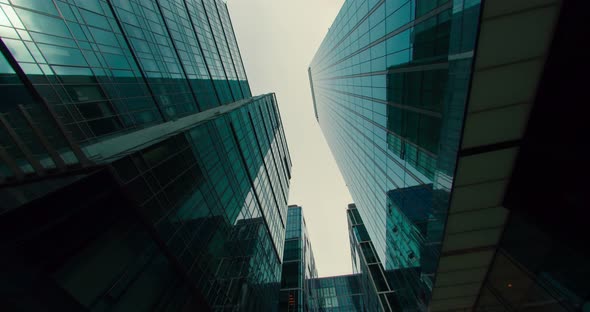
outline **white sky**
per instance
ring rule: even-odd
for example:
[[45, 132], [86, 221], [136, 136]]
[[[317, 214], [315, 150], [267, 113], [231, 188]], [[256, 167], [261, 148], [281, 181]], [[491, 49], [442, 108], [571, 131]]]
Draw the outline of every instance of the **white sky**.
[[317, 269], [320, 277], [352, 273], [345, 209], [352, 200], [347, 189], [314, 115], [307, 69], [316, 51], [345, 0], [229, 0], [227, 3], [244, 64], [253, 95], [271, 92], [276, 93], [293, 165], [289, 202], [302, 206], [315, 257]]

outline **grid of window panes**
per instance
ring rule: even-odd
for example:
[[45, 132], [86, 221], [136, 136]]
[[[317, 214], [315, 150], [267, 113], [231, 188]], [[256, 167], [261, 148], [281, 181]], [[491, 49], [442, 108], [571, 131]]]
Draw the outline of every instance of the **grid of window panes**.
[[285, 239], [299, 238], [301, 237], [302, 225], [301, 219], [302, 219], [301, 209], [297, 207], [289, 207], [288, 211], [287, 220]]
[[279, 296], [279, 311], [304, 311], [303, 302], [304, 260], [303, 249], [304, 239], [302, 233], [302, 219], [303, 219], [301, 207], [295, 206], [290, 206], [288, 210], [283, 259], [281, 278], [281, 290]]
[[[166, 246], [213, 307], [228, 305], [266, 310], [278, 302], [278, 288], [285, 235], [286, 195], [289, 185], [290, 161], [274, 96], [269, 95], [252, 99], [238, 108], [115, 161], [112, 166], [132, 199], [139, 204], [141, 214], [153, 227]], [[243, 289], [248, 289], [247, 297], [243, 297]]]
[[313, 311], [314, 304], [313, 289], [311, 288], [309, 283], [306, 283], [307, 280], [317, 278], [318, 274], [316, 266], [310, 238], [308, 234], [306, 225], [304, 217], [303, 220], [303, 230], [304, 238], [303, 245], [304, 269], [303, 297], [304, 311]]
[[307, 281], [312, 291], [313, 302], [310, 306], [310, 311], [337, 311], [341, 312], [350, 311], [368, 311], [365, 301], [365, 297], [362, 290], [360, 277], [357, 273], [352, 275], [345, 275], [312, 279]]
[[355, 273], [359, 273], [359, 275], [365, 296], [365, 306], [367, 306], [369, 311], [377, 310], [392, 311], [397, 311], [403, 309], [406, 311], [414, 311], [417, 300], [415, 296], [407, 295], [408, 281], [403, 281], [406, 283], [400, 283], [397, 279], [405, 277], [405, 271], [401, 270], [390, 271], [386, 271], [384, 267], [376, 255], [375, 248], [373, 244], [357, 208], [354, 204], [348, 204], [347, 217], [351, 248], [351, 253], [353, 256], [353, 268]]
[[[386, 268], [415, 267], [419, 263], [416, 250], [438, 254], [438, 250], [424, 249], [425, 245], [436, 245], [440, 240], [445, 220], [465, 104], [480, 9], [479, 0], [444, 1], [440, 0], [370, 0], [366, 1], [346, 1], [317, 52], [310, 66], [310, 74], [319, 124], [333, 153], [374, 245], [377, 256]], [[391, 190], [423, 186], [433, 197], [427, 219], [429, 231], [419, 231], [401, 207], [395, 205], [387, 198]], [[425, 287], [430, 287], [432, 276], [416, 270], [404, 270], [404, 279], [420, 285], [417, 294]], [[392, 235], [393, 226], [388, 226], [388, 221], [394, 218], [407, 226], [408, 235]], [[416, 260], [396, 259], [391, 249], [404, 250], [405, 256]]]
[[[39, 102], [28, 91], [26, 87], [10, 65], [4, 55], [0, 54], [0, 90], [4, 103], [17, 103], [23, 105], [3, 105], [1, 114], [2, 125], [0, 125], [0, 145], [4, 150], [14, 161], [14, 167], [25, 174], [29, 174], [37, 170], [32, 162], [37, 161], [44, 170], [53, 169], [57, 167], [60, 160], [65, 164], [69, 165], [78, 163], [79, 161], [74, 154], [63, 133], [59, 130], [58, 126]], [[31, 126], [23, 112], [25, 112], [36, 121], [35, 128], [53, 143], [51, 147], [55, 152], [54, 158], [50, 156], [51, 152], [40, 140]], [[10, 169], [10, 164], [3, 158], [0, 162], [0, 180], [4, 178], [14, 178], [14, 169]], [[22, 143], [21, 147], [9, 133], [8, 128], [11, 128]], [[27, 158], [26, 152], [30, 152], [31, 158]]]
[[309, 238], [306, 228], [301, 206], [289, 206], [287, 220], [281, 279], [281, 290], [279, 296], [279, 311], [310, 311], [311, 290], [305, 281], [309, 279], [317, 277], [317, 272]]
[[[394, 260], [387, 264], [387, 269], [392, 269], [413, 267], [417, 267], [421, 265], [421, 246], [415, 243], [423, 236], [427, 236], [427, 230], [428, 214], [432, 207], [432, 190], [426, 185], [398, 189], [388, 192], [388, 210], [387, 230], [388, 258]], [[411, 222], [404, 222], [407, 220]]]
[[[173, 119], [251, 96], [243, 66], [225, 3], [219, 0], [141, 0], [63, 0], [47, 1], [1, 0], [0, 5], [0, 35], [2, 43], [6, 46], [5, 57], [13, 59], [18, 69], [2, 64], [0, 72], [3, 76], [14, 75], [15, 70], [24, 72], [24, 76], [34, 89], [55, 112], [58, 119], [79, 143], [95, 141], [106, 136]], [[26, 109], [35, 111], [33, 107], [17, 98], [11, 98], [3, 107], [1, 113], [13, 115], [13, 106], [24, 104]], [[0, 85], [13, 86], [7, 79], [1, 79]], [[40, 116], [32, 116], [37, 123], [44, 123]]]

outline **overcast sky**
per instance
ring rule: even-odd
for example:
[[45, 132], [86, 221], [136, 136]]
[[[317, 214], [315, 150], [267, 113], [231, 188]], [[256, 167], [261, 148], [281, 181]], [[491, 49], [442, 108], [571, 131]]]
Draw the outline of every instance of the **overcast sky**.
[[346, 216], [345, 209], [352, 200], [314, 116], [307, 69], [316, 51], [345, 0], [229, 0], [227, 3], [250, 85], [253, 95], [271, 92], [276, 93], [293, 165], [289, 200], [290, 204], [297, 204], [302, 206], [316, 261], [316, 264], [320, 277], [352, 273]]

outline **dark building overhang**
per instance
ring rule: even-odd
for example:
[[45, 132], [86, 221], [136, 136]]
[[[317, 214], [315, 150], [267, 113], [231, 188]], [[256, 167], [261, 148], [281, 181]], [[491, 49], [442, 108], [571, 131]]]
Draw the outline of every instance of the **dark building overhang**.
[[561, 0], [545, 1], [541, 4], [521, 1], [495, 0], [482, 2], [481, 21], [470, 86], [467, 107], [448, 216], [430, 307], [430, 311], [446, 311], [469, 310], [474, 308], [500, 242], [509, 213], [504, 200], [507, 186], [510, 182], [515, 162], [522, 148], [531, 110], [539, 101], [539, 86], [543, 86], [543, 72], [560, 12]]

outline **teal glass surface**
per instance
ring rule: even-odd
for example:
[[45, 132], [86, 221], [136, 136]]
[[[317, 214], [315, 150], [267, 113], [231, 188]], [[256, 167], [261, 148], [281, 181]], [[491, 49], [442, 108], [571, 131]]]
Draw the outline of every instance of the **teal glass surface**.
[[[386, 0], [382, 1], [346, 1], [342, 7], [310, 64], [309, 74], [316, 117], [344, 178], [375, 250], [359, 249], [369, 260], [378, 259], [388, 273], [395, 287], [410, 289], [404, 300], [418, 303], [417, 308], [425, 308], [428, 303], [440, 252], [439, 248], [445, 224], [461, 132], [479, 17], [480, 1], [406, 0]], [[354, 228], [355, 237], [365, 240], [364, 233]]]
[[[255, 98], [235, 109], [215, 118], [197, 124], [182, 132], [115, 161], [112, 166], [127, 193], [138, 206], [139, 213], [153, 228], [190, 280], [199, 289], [213, 310], [229, 306], [246, 311], [272, 310], [276, 308], [281, 280], [281, 260], [287, 247], [285, 240], [287, 208], [286, 195], [289, 185], [286, 166], [290, 164], [278, 160], [289, 158], [273, 94]], [[296, 279], [286, 281], [289, 285], [298, 283]]]
[[281, 289], [279, 295], [278, 311], [319, 311], [313, 304], [313, 284], [308, 283], [309, 280], [317, 278], [318, 273], [315, 265], [315, 261], [303, 214], [302, 207], [293, 205], [288, 207], [285, 241], [281, 277]]
[[[16, 298], [35, 297], [34, 304], [58, 311], [162, 311], [199, 310], [207, 306], [213, 310], [266, 311], [277, 310], [281, 280], [281, 267], [285, 246], [285, 234], [291, 161], [274, 94], [252, 97], [226, 4], [222, 0], [52, 0], [46, 1], [0, 0], [0, 89], [4, 99], [0, 105], [0, 183], [10, 183], [9, 188], [0, 190], [0, 197], [11, 199], [0, 211], [25, 212], [34, 200], [55, 201], [58, 209], [28, 235], [18, 236], [31, 223], [21, 218], [13, 234], [27, 241], [8, 262], [15, 267], [18, 257], [34, 259], [46, 231], [56, 248], [47, 252], [50, 264], [35, 260], [21, 268], [18, 274], [35, 271], [48, 293], [22, 290]], [[93, 215], [78, 216], [78, 211], [97, 210], [101, 206], [88, 200], [96, 198], [117, 204], [104, 208], [105, 216], [93, 223]], [[80, 199], [74, 188], [81, 188], [92, 196]], [[70, 224], [75, 224], [78, 235], [70, 235]], [[68, 208], [77, 212], [59, 215]], [[32, 286], [38, 281], [24, 278]], [[122, 222], [114, 225], [118, 213]], [[73, 182], [63, 177], [78, 177]]]
[[350, 275], [344, 275], [318, 278], [309, 280], [307, 282], [312, 290], [312, 297], [310, 303], [310, 311], [343, 312], [348, 312], [367, 311], [368, 307], [365, 301], [365, 296], [361, 284], [361, 278], [357, 273]]
[[[252, 97], [227, 9], [223, 2], [214, 0], [183, 1], [179, 0], [122, 1], [117, 0], [58, 1], [14, 1], [0, 4], [0, 38], [28, 80], [53, 109], [76, 141], [82, 144], [98, 141], [108, 136], [141, 128], [195, 113], [242, 99]], [[2, 68], [9, 68], [5, 63]]]

